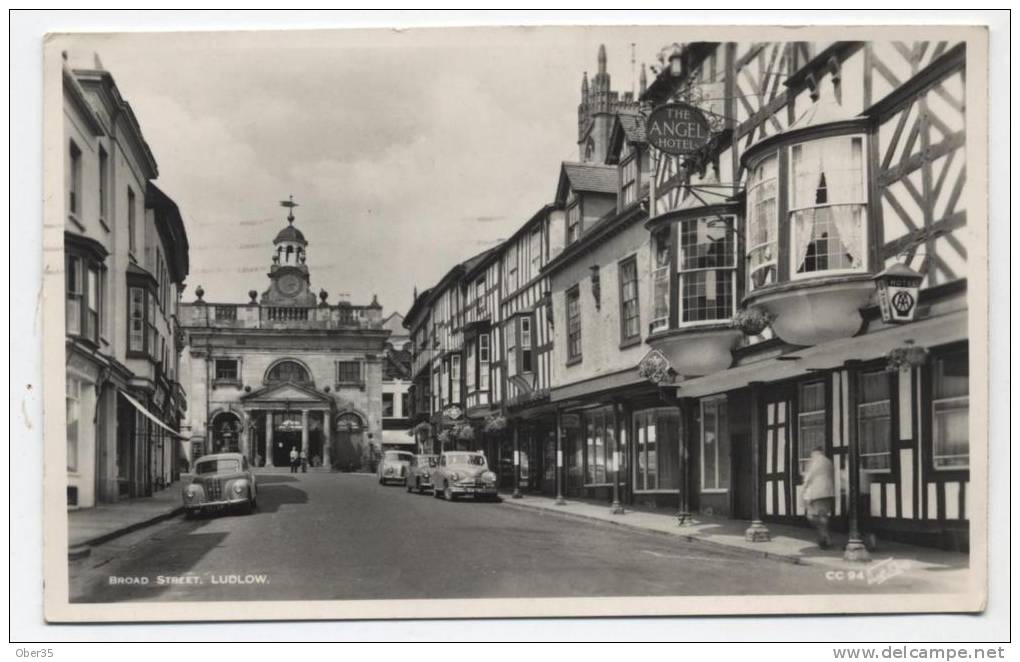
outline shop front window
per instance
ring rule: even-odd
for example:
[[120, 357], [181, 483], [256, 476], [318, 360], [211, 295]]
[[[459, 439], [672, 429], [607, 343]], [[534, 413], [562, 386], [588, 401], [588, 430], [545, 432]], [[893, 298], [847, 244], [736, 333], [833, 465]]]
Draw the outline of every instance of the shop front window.
[[652, 319], [650, 325], [651, 332], [667, 328], [669, 324], [670, 262], [670, 235], [668, 230], [659, 232], [652, 237]]
[[966, 469], [969, 465], [969, 374], [968, 357], [966, 351], [957, 353], [936, 359], [934, 363], [932, 413], [933, 443], [933, 460], [936, 469]]
[[679, 279], [680, 323], [692, 323], [728, 320], [733, 317], [736, 298], [736, 244], [734, 232], [735, 219], [731, 216], [724, 217], [712, 216], [682, 221], [679, 230]]
[[864, 471], [884, 472], [890, 470], [891, 424], [891, 392], [888, 373], [881, 371], [860, 375], [860, 401], [858, 407], [858, 421], [860, 456], [860, 468]]
[[777, 282], [777, 251], [778, 229], [777, 202], [777, 170], [778, 158], [770, 155], [754, 168], [750, 175], [747, 190], [747, 254], [749, 282], [749, 291]]
[[679, 489], [679, 467], [680, 433], [679, 414], [674, 408], [658, 408], [634, 412], [634, 491], [674, 491]]
[[81, 417], [81, 381], [76, 378], [68, 376], [66, 380], [66, 424], [67, 446], [67, 470], [73, 472], [78, 471], [79, 431], [79, 424]]
[[839, 136], [793, 145], [790, 152], [790, 234], [792, 263], [791, 268], [794, 278], [826, 272], [857, 272], [865, 269], [866, 233], [866, 196], [862, 136]]
[[799, 389], [798, 438], [798, 458], [799, 472], [802, 476], [806, 472], [813, 448], [825, 448], [826, 442], [826, 419], [825, 384], [821, 382], [802, 384]]
[[601, 485], [609, 482], [609, 474], [610, 460], [615, 443], [614, 421], [611, 410], [595, 410], [587, 416], [585, 483], [591, 485]]
[[723, 396], [701, 401], [701, 459], [701, 491], [706, 492], [727, 491], [730, 485], [730, 445], [727, 410], [727, 401]]

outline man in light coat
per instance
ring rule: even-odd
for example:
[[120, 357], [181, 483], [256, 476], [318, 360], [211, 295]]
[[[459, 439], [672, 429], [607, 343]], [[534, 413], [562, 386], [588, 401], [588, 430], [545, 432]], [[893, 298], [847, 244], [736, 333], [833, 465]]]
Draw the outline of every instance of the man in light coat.
[[834, 510], [834, 502], [835, 496], [833, 463], [825, 454], [823, 448], [817, 446], [812, 451], [803, 482], [802, 498], [808, 519], [817, 529], [819, 547], [823, 549], [830, 547], [829, 522]]

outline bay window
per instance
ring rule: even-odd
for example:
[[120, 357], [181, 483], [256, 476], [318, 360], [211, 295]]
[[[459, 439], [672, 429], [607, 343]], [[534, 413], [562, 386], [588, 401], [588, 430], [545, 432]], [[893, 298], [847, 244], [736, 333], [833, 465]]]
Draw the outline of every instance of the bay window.
[[478, 378], [477, 382], [479, 391], [489, 391], [490, 338], [489, 334], [480, 334], [478, 338]]
[[865, 270], [866, 232], [866, 203], [863, 135], [830, 137], [794, 145], [790, 149], [789, 203], [792, 278], [797, 278], [824, 272], [856, 272]]
[[747, 251], [749, 291], [777, 282], [778, 249], [777, 181], [778, 157], [774, 155], [766, 158], [753, 168], [748, 178], [747, 191]]
[[65, 285], [66, 291], [65, 321], [67, 334], [77, 336], [98, 344], [100, 332], [103, 281], [99, 263], [80, 254], [68, 254], [66, 261]]
[[156, 313], [155, 294], [145, 287], [135, 286], [129, 286], [128, 315], [128, 352], [139, 358], [148, 357], [158, 361], [157, 329], [155, 325]]
[[726, 398], [722, 396], [701, 400], [701, 492], [723, 492], [728, 490], [730, 485], [730, 444]]
[[860, 466], [862, 471], [885, 472], [890, 470], [890, 453], [892, 432], [891, 425], [891, 398], [890, 375], [884, 371], [860, 374], [859, 380], [860, 388], [860, 399], [857, 412], [860, 455]]
[[678, 411], [673, 408], [656, 408], [634, 412], [634, 488], [635, 492], [672, 491], [679, 489], [680, 420]]
[[581, 330], [580, 297], [579, 288], [576, 286], [566, 293], [567, 323], [567, 358], [568, 362], [573, 362], [580, 361], [582, 357]]
[[667, 328], [669, 324], [670, 272], [670, 234], [668, 229], [657, 232], [652, 238], [652, 262], [651, 266], [652, 280], [652, 318], [649, 329], [653, 332]]
[[451, 402], [456, 403], [461, 402], [461, 356], [458, 354], [453, 354], [450, 362], [451, 370]]
[[815, 382], [799, 385], [799, 409], [797, 419], [798, 457], [799, 472], [802, 476], [807, 469], [813, 449], [817, 447], [824, 449], [826, 445], [826, 398], [824, 382]]
[[933, 365], [932, 419], [933, 441], [933, 461], [936, 469], [966, 469], [969, 465], [969, 371], [967, 351], [963, 350], [943, 357], [936, 358]]
[[731, 216], [712, 216], [681, 221], [679, 231], [678, 287], [679, 291], [679, 320], [681, 324], [687, 323], [727, 321], [733, 317], [737, 294], [736, 287], [736, 264], [735, 218]]
[[476, 391], [476, 376], [477, 364], [476, 341], [468, 341], [465, 348], [466, 356], [465, 384], [467, 393], [470, 394]]
[[533, 351], [532, 326], [532, 320], [530, 316], [522, 316], [520, 319], [520, 341], [521, 359], [520, 366], [522, 372], [527, 373], [534, 372]]

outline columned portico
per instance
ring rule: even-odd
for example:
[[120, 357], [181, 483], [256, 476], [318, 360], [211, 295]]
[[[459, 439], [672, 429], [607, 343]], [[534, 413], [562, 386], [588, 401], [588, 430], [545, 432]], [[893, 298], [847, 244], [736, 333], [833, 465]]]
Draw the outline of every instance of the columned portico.
[[310, 385], [286, 382], [270, 385], [246, 395], [241, 402], [250, 419], [263, 421], [262, 426], [253, 426], [247, 452], [250, 459], [258, 465], [260, 457], [264, 460], [264, 466], [286, 466], [289, 462], [289, 455], [292, 448], [305, 453], [310, 465], [316, 462], [328, 467], [330, 430], [334, 409], [333, 400], [327, 393], [318, 391]]

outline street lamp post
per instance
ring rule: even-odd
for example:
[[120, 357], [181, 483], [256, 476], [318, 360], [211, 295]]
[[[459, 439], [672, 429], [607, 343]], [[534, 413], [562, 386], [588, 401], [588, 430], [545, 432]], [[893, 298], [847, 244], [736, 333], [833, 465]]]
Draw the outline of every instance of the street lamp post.
[[613, 414], [613, 431], [614, 437], [612, 463], [613, 461], [613, 499], [610, 511], [612, 515], [621, 515], [625, 512], [620, 499], [620, 468], [621, 454], [619, 450], [620, 438], [620, 430], [619, 403], [614, 403], [612, 408]]
[[556, 435], [556, 493], [557, 491], [555, 505], [565, 505], [566, 502], [563, 495], [564, 469], [562, 442], [563, 433], [562, 420], [562, 412], [558, 408], [555, 415]]
[[520, 458], [519, 435], [519, 424], [515, 424], [513, 430], [513, 463], [514, 485], [512, 498], [517, 499], [522, 497], [520, 489]]

